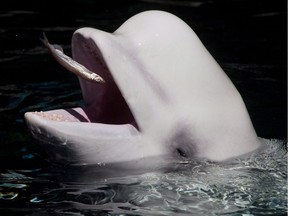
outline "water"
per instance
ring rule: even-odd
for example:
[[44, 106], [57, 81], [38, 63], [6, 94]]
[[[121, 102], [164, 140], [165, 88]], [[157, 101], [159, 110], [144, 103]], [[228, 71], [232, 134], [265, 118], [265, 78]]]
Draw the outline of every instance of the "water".
[[149, 172], [141, 174], [128, 174], [122, 177], [103, 175], [103, 170], [100, 166], [71, 168], [48, 167], [31, 170], [7, 170], [1, 173], [0, 184], [1, 189], [0, 198], [1, 211], [5, 213], [11, 212], [15, 215], [31, 215], [36, 212], [40, 215], [50, 214], [63, 215], [171, 215], [179, 214], [188, 215], [285, 215], [287, 208], [287, 168], [286, 163], [287, 155], [282, 143], [276, 140], [266, 140], [266, 148], [259, 154], [250, 155], [249, 157], [222, 164], [206, 161], [175, 165], [173, 171], [161, 172]]
[[[125, 1], [115, 4], [109, 2], [101, 6], [95, 1], [69, 1], [69, 14], [66, 7], [59, 6], [56, 1], [22, 2], [14, 0], [1, 8], [0, 19], [0, 71], [1, 75], [0, 84], [0, 209], [1, 215], [173, 215], [287, 215], [287, 160], [286, 67], [286, 11], [285, 1], [250, 1], [246, 0], [234, 1], [176, 1], [163, 3], [155, 1]], [[30, 135], [22, 116], [26, 111], [73, 107], [82, 104], [80, 88], [77, 79], [57, 64], [48, 53], [39, 40], [44, 30], [51, 42], [63, 45], [65, 52], [70, 55], [70, 42], [73, 31], [83, 26], [91, 26], [112, 32], [125, 20], [134, 14], [147, 9], [160, 9], [172, 12], [187, 22], [196, 32], [205, 45], [227, 73], [243, 97], [258, 135], [265, 138], [266, 148], [260, 153], [224, 164], [214, 163], [207, 161], [178, 164], [163, 171], [131, 173], [126, 171], [121, 175], [113, 175], [117, 172], [111, 167], [102, 166], [84, 167], [58, 167], [45, 160], [45, 153]]]

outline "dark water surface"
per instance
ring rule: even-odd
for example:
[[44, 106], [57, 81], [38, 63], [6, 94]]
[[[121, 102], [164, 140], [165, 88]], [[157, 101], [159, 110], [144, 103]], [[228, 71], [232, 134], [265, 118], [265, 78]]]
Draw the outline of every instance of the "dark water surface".
[[[286, 151], [287, 139], [287, 64], [286, 1], [248, 0], [150, 1], [106, 1], [100, 5], [100, 1], [81, 0], [61, 1], [64, 6], [59, 5], [59, 1], [19, 1], [13, 0], [0, 7], [0, 145], [0, 215], [176, 215], [287, 215], [287, 156]], [[67, 54], [71, 53], [71, 37], [74, 31], [81, 27], [88, 26], [112, 32], [127, 19], [136, 13], [150, 9], [159, 9], [171, 12], [180, 17], [192, 27], [207, 48], [229, 76], [243, 97], [258, 135], [264, 138], [267, 148], [261, 155], [255, 155], [223, 165], [205, 161], [186, 164], [178, 164], [169, 172], [130, 173], [122, 176], [112, 175], [113, 169], [108, 171], [103, 167], [80, 167], [76, 168], [55, 166], [45, 160], [45, 153], [29, 133], [23, 118], [24, 112], [77, 106], [82, 104], [81, 93], [77, 78], [57, 64], [39, 40], [44, 31], [52, 43], [61, 44]]]

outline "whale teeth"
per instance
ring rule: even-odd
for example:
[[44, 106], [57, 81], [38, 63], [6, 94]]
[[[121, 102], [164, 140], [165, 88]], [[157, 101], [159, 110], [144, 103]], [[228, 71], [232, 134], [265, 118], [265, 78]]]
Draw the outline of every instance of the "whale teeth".
[[44, 111], [37, 112], [39, 111], [36, 111], [33, 113], [43, 118], [54, 121], [63, 122], [72, 122], [73, 120], [69, 118], [64, 116], [64, 115], [53, 113], [53, 114], [42, 112]]

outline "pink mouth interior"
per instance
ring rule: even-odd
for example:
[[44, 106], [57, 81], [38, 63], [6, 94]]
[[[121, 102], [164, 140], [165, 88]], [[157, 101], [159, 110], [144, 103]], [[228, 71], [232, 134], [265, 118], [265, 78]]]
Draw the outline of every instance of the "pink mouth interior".
[[80, 34], [73, 37], [72, 51], [74, 60], [85, 66], [85, 67], [101, 76], [105, 81], [105, 83], [100, 83], [92, 82], [79, 78], [80, 84], [82, 91], [83, 98], [85, 102], [85, 107], [66, 109], [53, 110], [44, 112], [38, 112], [37, 114], [47, 119], [59, 121], [71, 121], [95, 123], [114, 124], [131, 124], [136, 126], [135, 120], [127, 104], [115, 82], [104, 61], [101, 53], [94, 41], [85, 39]]

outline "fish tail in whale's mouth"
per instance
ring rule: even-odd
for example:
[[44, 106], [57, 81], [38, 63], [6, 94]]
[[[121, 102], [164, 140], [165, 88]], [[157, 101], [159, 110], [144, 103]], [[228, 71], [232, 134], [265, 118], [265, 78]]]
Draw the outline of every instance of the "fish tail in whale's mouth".
[[42, 119], [60, 122], [82, 122], [108, 124], [122, 125], [123, 124], [130, 124], [137, 128], [136, 122], [130, 109], [113, 79], [113, 78], [103, 58], [100, 50], [95, 42], [90, 40], [85, 39], [82, 35], [76, 34], [73, 37], [72, 49], [73, 55], [73, 59], [65, 55], [61, 47], [57, 45], [50, 44], [44, 33], [44, 39], [41, 40], [56, 60], [67, 69], [78, 76], [85, 104], [85, 106], [81, 107], [35, 112], [27, 114], [26, 118], [31, 115], [43, 118]]

